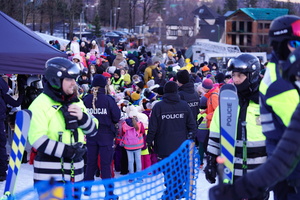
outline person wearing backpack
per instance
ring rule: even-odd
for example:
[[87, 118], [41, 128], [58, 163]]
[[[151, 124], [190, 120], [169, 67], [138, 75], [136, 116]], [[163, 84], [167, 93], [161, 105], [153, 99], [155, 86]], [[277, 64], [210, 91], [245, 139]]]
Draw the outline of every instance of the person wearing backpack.
[[[143, 136], [145, 133], [144, 127], [142, 122], [138, 121], [137, 117], [138, 113], [138, 112], [136, 108], [137, 107], [131, 106], [128, 116], [128, 118], [123, 122], [122, 127], [122, 135], [121, 145], [126, 149], [128, 160], [128, 169], [130, 174], [134, 173], [134, 161], [136, 164], [136, 172], [141, 171], [142, 167], [141, 156], [141, 150], [144, 146], [144, 138]], [[140, 182], [143, 182], [141, 178], [136, 181]], [[135, 180], [131, 179], [130, 178], [129, 182], [133, 182]]]

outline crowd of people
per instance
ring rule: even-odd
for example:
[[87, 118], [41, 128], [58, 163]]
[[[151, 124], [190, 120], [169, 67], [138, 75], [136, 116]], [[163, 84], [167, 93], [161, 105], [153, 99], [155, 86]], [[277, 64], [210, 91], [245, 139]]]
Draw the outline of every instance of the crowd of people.
[[[299, 73], [291, 74], [288, 67], [282, 69], [290, 73], [281, 75], [279, 69], [289, 60], [289, 66], [297, 67], [295, 62], [300, 56], [288, 55], [300, 45], [300, 36], [295, 27], [299, 28], [300, 18], [295, 16], [283, 16], [273, 21], [270, 28], [270, 38], [274, 51], [272, 59], [269, 63], [261, 63], [257, 57], [246, 53], [229, 60], [226, 70], [220, 69], [216, 63], [199, 62], [185, 57], [181, 51], [171, 47], [164, 56], [160, 49], [153, 55], [144, 48], [132, 52], [124, 50], [124, 45], [107, 43], [104, 52], [100, 52], [96, 42], [92, 41], [88, 49], [85, 41], [81, 41], [75, 36], [70, 44], [67, 58], [53, 58], [47, 61], [45, 73], [43, 77], [43, 92], [36, 97], [29, 107], [33, 114], [28, 138], [34, 153], [34, 183], [55, 177], [60, 182], [71, 181], [76, 182], [94, 180], [95, 175], [105, 179], [113, 178], [115, 172], [126, 174], [142, 170], [167, 157], [172, 153], [187, 139], [195, 139], [200, 155], [200, 168], [204, 170], [208, 182], [215, 183], [217, 174], [217, 158], [220, 154], [220, 131], [219, 98], [220, 88], [226, 84], [232, 84], [236, 87], [239, 101], [236, 131], [234, 173], [233, 185], [225, 189], [222, 184], [213, 188], [210, 193], [211, 199], [268, 199], [271, 185], [263, 185], [255, 191], [239, 193], [235, 182], [244, 183], [250, 179], [246, 174], [267, 162], [267, 157], [272, 155], [299, 102], [299, 94], [294, 82], [299, 80]], [[276, 199], [298, 199], [298, 171], [293, 171], [296, 175], [284, 180], [271, 188]], [[175, 194], [168, 192], [169, 182], [180, 181], [173, 177], [165, 176], [166, 190], [161, 199], [178, 199], [184, 192], [180, 186]], [[1, 104], [20, 105], [28, 91], [20, 84], [19, 88], [20, 92], [18, 101], [13, 101], [4, 95]], [[7, 167], [5, 156], [0, 156], [0, 181], [5, 180]], [[105, 187], [107, 199], [119, 199], [114, 193], [114, 184]], [[8, 84], [0, 84], [3, 95], [7, 93]], [[91, 196], [91, 188], [86, 187], [83, 195]], [[142, 178], [128, 182], [143, 182]], [[207, 160], [205, 168], [203, 159], [206, 154]], [[288, 103], [289, 108], [278, 106]], [[7, 155], [3, 148], [1, 155]], [[1, 125], [4, 129], [4, 116]], [[6, 136], [4, 131], [0, 136]], [[80, 198], [77, 193], [74, 198]], [[290, 31], [284, 32], [283, 28]], [[52, 168], [47, 167], [51, 163]]]

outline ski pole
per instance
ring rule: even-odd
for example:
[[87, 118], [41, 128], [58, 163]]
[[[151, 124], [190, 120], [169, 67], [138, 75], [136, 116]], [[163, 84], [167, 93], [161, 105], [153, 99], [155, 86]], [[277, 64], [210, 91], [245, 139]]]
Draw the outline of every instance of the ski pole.
[[[63, 183], [65, 183], [65, 179], [64, 174], [65, 176], [64, 167], [64, 159], [62, 156], [60, 160], [61, 162], [61, 167], [62, 175], [62, 179]], [[63, 132], [59, 131], [61, 132], [58, 132], [59, 136], [59, 142], [62, 142], [62, 136]]]
[[219, 185], [223, 185], [223, 180], [224, 182], [223, 177], [224, 179], [223, 175], [224, 171], [224, 166], [225, 158], [224, 158], [220, 156], [219, 155], [216, 159], [216, 160], [218, 164], [218, 169], [217, 167], [218, 175]]
[[244, 121], [241, 123], [242, 127], [242, 133], [243, 149], [243, 167], [242, 165], [243, 171], [243, 175], [247, 173], [247, 145], [246, 130], [246, 126], [247, 122], [245, 121]]

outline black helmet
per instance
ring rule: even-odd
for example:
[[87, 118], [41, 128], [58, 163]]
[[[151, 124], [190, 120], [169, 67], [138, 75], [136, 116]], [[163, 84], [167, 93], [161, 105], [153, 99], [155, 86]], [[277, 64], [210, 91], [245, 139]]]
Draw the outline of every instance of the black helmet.
[[239, 72], [244, 74], [248, 76], [249, 81], [251, 84], [256, 83], [259, 79], [259, 74], [261, 66], [258, 58], [257, 57], [250, 54], [243, 54], [235, 58], [233, 58], [229, 60], [227, 69], [228, 71]]
[[293, 15], [285, 15], [283, 16], [277, 17], [277, 18], [273, 20], [270, 26], [269, 33], [269, 37], [270, 43], [279, 58], [280, 59], [285, 60], [289, 54], [290, 52], [288, 48], [287, 47], [287, 42], [291, 40], [296, 40], [300, 41], [300, 17]]
[[54, 57], [56, 58], [49, 59], [46, 63], [46, 67], [44, 75], [45, 75], [45, 78], [53, 88], [57, 89], [61, 89], [62, 80], [65, 78], [70, 78], [77, 79], [80, 74], [80, 70], [79, 66], [69, 60], [65, 58], [59, 57]]
[[282, 65], [283, 73], [283, 78], [293, 83], [296, 81], [296, 76], [300, 77], [300, 47], [297, 48], [297, 49], [290, 54], [286, 62]]

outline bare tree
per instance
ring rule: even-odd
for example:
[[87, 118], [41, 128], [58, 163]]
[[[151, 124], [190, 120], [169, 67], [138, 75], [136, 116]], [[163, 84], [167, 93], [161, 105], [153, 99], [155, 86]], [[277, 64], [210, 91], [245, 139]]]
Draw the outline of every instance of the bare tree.
[[148, 18], [149, 18], [149, 14], [153, 6], [153, 0], [144, 0], [143, 3], [143, 11], [142, 24], [147, 24]]

